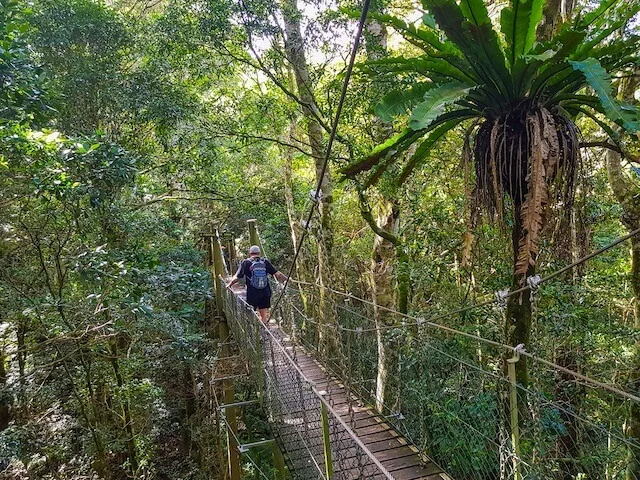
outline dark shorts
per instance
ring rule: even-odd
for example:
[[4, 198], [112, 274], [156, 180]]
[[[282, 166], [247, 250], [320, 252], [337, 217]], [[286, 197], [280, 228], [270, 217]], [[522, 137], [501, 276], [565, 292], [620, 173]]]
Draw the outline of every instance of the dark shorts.
[[252, 289], [248, 289], [247, 294], [247, 303], [256, 309], [271, 308], [271, 293], [269, 289], [260, 290]]

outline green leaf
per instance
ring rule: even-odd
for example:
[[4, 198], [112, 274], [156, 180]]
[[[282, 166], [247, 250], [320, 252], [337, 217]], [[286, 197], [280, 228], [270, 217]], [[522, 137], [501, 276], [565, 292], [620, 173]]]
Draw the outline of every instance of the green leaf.
[[430, 89], [434, 87], [434, 83], [420, 83], [409, 89], [393, 91], [386, 95], [376, 107], [375, 112], [381, 119], [387, 122], [391, 122], [396, 115], [404, 114], [423, 99], [426, 92]]
[[536, 38], [536, 28], [542, 18], [544, 2], [544, 0], [510, 0], [510, 6], [502, 9], [500, 21], [501, 25], [501, 30], [504, 35], [507, 42], [509, 53], [509, 60], [511, 65], [514, 66], [518, 58], [528, 53], [532, 48]]
[[533, 60], [543, 62], [549, 60], [555, 56], [557, 52], [553, 50], [549, 49], [542, 53], [538, 54], [530, 54], [524, 55], [520, 57], [528, 63]]
[[434, 16], [438, 25], [452, 42], [459, 48], [469, 66], [480, 81], [495, 90], [495, 101], [509, 101], [513, 93], [513, 85], [505, 63], [505, 56], [496, 33], [491, 23], [486, 21], [485, 14], [486, 8], [480, 5], [481, 0], [467, 0], [463, 1], [464, 11], [455, 0], [423, 0], [423, 4]]
[[[593, 54], [594, 47], [605, 44], [605, 40], [614, 33], [618, 33], [628, 22], [628, 18], [623, 18], [606, 28], [602, 28], [595, 36], [587, 41], [582, 42], [571, 57], [575, 60], [580, 60], [589, 57], [595, 57], [594, 52]], [[640, 9], [640, 4], [634, 8], [634, 16]]]
[[460, 0], [460, 8], [464, 16], [472, 23], [479, 26], [486, 24], [491, 25], [491, 22], [484, 0]]
[[[363, 186], [366, 188], [378, 182], [382, 175], [394, 162], [403, 157], [403, 155], [409, 148], [413, 144], [426, 134], [435, 130], [445, 124], [456, 124], [468, 119], [478, 117], [478, 112], [470, 109], [461, 109], [450, 112], [444, 114], [435, 119], [429, 127], [423, 130], [416, 131], [411, 135], [394, 142], [393, 148], [387, 149], [385, 155], [376, 159], [375, 164], [375, 169], [364, 181]], [[410, 162], [403, 170], [412, 169], [411, 164], [416, 165], [422, 157], [414, 155], [411, 158]], [[406, 177], [401, 176], [399, 181], [400, 185]]]
[[423, 24], [431, 28], [436, 28], [436, 24], [435, 20], [431, 14], [425, 13], [422, 18], [422, 20]]
[[433, 89], [427, 92], [424, 97], [424, 101], [417, 105], [412, 112], [409, 123], [409, 127], [414, 130], [419, 130], [428, 127], [439, 115], [443, 113], [445, 106], [453, 103], [463, 98], [472, 88], [456, 83], [449, 83]]
[[583, 61], [569, 61], [574, 70], [582, 72], [589, 86], [594, 89], [607, 116], [609, 118], [622, 126], [632, 134], [640, 130], [640, 112], [636, 107], [629, 105], [624, 105], [618, 102], [614, 95], [610, 77], [606, 70], [603, 68], [598, 60], [594, 58], [588, 58]]
[[399, 185], [403, 184], [416, 167], [429, 155], [431, 150], [434, 146], [445, 134], [467, 118], [467, 116], [462, 115], [458, 118], [452, 119], [433, 129], [427, 137], [418, 147], [404, 168], [398, 180]]
[[472, 72], [468, 72], [464, 70], [465, 66], [462, 60], [450, 58], [447, 60], [440, 58], [431, 58], [427, 56], [416, 57], [410, 59], [401, 56], [397, 57], [389, 57], [377, 60], [368, 61], [358, 66], [366, 71], [377, 73], [375, 70], [390, 73], [395, 73], [414, 72], [422, 75], [434, 81], [438, 76], [446, 78], [448, 80], [455, 80], [464, 83], [470, 82], [473, 83]]
[[585, 28], [596, 22], [598, 20], [602, 18], [606, 18], [606, 14], [608, 10], [621, 1], [619, 0], [606, 0], [601, 2], [599, 6], [593, 11], [584, 16], [582, 19], [578, 19], [576, 23], [579, 28]]
[[347, 177], [353, 177], [357, 174], [364, 171], [369, 170], [375, 166], [379, 161], [382, 158], [405, 141], [410, 140], [414, 137], [417, 138], [422, 134], [408, 128], [390, 138], [385, 142], [375, 147], [365, 158], [345, 167], [340, 171]]
[[371, 13], [369, 16], [384, 24], [392, 27], [399, 33], [409, 42], [417, 46], [426, 50], [430, 50], [434, 53], [438, 53], [454, 55], [458, 55], [460, 51], [450, 42], [442, 42], [437, 33], [431, 28], [426, 29], [418, 27], [392, 15], [377, 13]]

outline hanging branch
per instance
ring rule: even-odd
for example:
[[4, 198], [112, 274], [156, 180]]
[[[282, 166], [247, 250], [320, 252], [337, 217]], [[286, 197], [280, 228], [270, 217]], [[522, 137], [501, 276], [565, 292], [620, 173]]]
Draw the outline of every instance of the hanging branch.
[[360, 211], [363, 218], [374, 232], [379, 236], [393, 244], [396, 247], [400, 246], [401, 242], [398, 237], [386, 231], [378, 226], [374, 218], [363, 190], [356, 184], [356, 190], [357, 190], [360, 203]]

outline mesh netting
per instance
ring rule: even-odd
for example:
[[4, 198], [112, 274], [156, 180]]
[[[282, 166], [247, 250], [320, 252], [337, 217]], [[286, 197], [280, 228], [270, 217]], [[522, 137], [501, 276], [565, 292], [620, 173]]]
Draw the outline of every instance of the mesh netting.
[[[511, 385], [505, 369], [505, 358], [513, 355], [499, 346], [429, 327], [425, 324], [411, 325], [411, 320], [398, 315], [387, 319], [388, 325], [376, 329], [373, 307], [354, 298], [333, 298], [333, 308], [337, 314], [335, 324], [324, 325], [313, 318], [322, 318], [316, 307], [322, 302], [320, 288], [312, 286], [299, 289], [289, 289], [279, 311], [286, 330], [292, 332], [298, 342], [316, 353], [326, 367], [358, 398], [375, 407], [394, 428], [457, 480], [549, 479], [570, 480], [582, 479], [639, 480], [640, 444], [624, 432], [633, 402], [591, 385], [531, 358], [521, 357], [520, 362], [526, 362], [530, 380], [527, 388]], [[504, 313], [497, 305], [486, 305], [466, 313], [460, 323], [468, 326], [466, 332], [499, 343], [502, 335], [501, 318]], [[516, 388], [519, 434], [518, 451], [514, 451], [510, 397], [512, 388]], [[377, 390], [380, 352], [380, 344], [385, 348], [387, 373], [386, 388], [382, 398]]]

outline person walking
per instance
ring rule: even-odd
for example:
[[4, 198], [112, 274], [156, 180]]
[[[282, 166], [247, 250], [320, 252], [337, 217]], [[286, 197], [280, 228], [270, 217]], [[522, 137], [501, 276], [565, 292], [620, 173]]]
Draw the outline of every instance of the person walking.
[[278, 271], [267, 259], [260, 256], [260, 246], [254, 245], [249, 248], [249, 258], [242, 261], [236, 273], [228, 284], [229, 288], [236, 284], [240, 279], [245, 278], [246, 288], [246, 302], [258, 311], [262, 322], [268, 323], [269, 317], [269, 310], [271, 306], [271, 290], [268, 279], [268, 275], [271, 275], [278, 280], [282, 282], [286, 281], [287, 276]]

